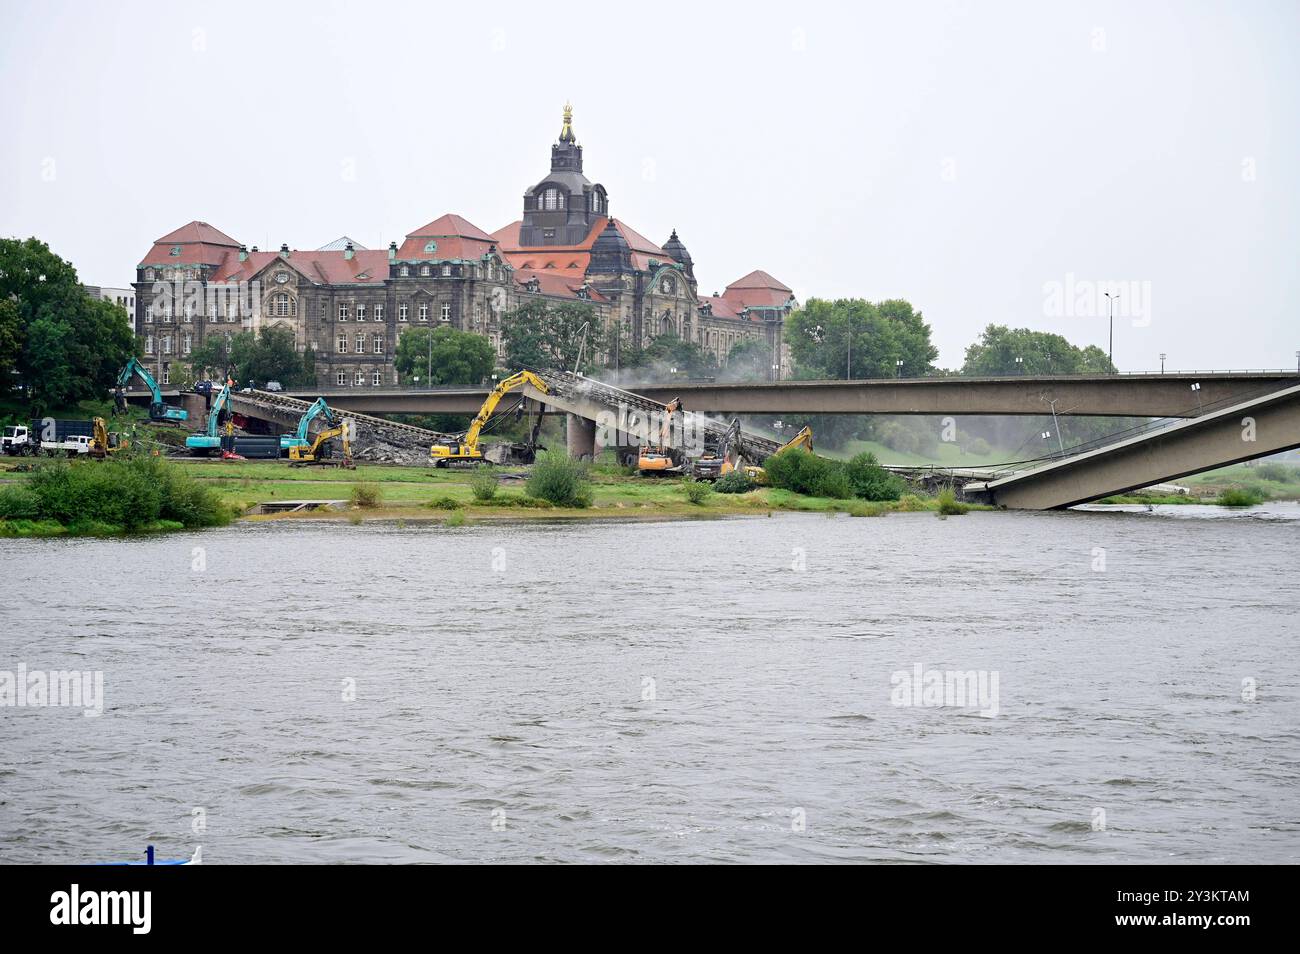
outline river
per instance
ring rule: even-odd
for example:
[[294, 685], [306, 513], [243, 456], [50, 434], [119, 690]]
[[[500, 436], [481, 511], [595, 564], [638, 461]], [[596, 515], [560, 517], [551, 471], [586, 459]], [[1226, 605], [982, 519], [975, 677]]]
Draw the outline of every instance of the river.
[[[793, 514], [709, 521], [416, 525], [276, 522], [134, 540], [0, 541], [5, 628], [0, 636], [0, 670], [103, 672], [102, 716], [72, 706], [0, 708], [0, 862], [86, 862], [135, 858], [151, 843], [163, 857], [187, 856], [201, 843], [205, 862], [1210, 862], [1286, 862], [1300, 858], [1300, 507], [1279, 503], [1238, 513], [1200, 506], [1124, 512], [893, 514], [879, 519]], [[973, 673], [967, 698], [931, 696], [928, 688], [948, 672]]]

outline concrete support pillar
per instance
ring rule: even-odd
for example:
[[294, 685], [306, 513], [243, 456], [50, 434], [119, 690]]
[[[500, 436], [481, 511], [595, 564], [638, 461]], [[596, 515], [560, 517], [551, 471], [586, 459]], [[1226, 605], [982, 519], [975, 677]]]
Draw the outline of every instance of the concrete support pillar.
[[567, 453], [571, 458], [593, 460], [596, 454], [596, 429], [594, 421], [571, 413], [566, 413], [566, 435]]

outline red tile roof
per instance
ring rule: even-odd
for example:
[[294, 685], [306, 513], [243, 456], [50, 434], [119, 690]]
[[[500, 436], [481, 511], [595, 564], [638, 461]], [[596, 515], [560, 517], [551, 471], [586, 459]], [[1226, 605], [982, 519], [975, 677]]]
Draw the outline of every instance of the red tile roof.
[[[577, 291], [586, 283], [581, 274], [576, 275], [562, 274], [552, 271], [525, 269], [517, 269], [514, 274], [516, 284], [523, 286], [535, 277], [539, 284], [539, 293], [552, 297], [578, 298]], [[597, 302], [608, 300], [594, 288], [588, 288], [589, 299]]]
[[[590, 259], [589, 251], [608, 221], [605, 216], [594, 220], [591, 230], [582, 242], [573, 246], [542, 246], [524, 247], [519, 244], [521, 221], [513, 222], [492, 234], [507, 259], [516, 269], [547, 270], [555, 269], [576, 271], [585, 274]], [[651, 258], [665, 264], [672, 259], [662, 248], [638, 233], [620, 220], [615, 220], [615, 226], [631, 247], [634, 267], [647, 270]]]
[[787, 304], [793, 296], [792, 290], [766, 272], [760, 270], [756, 270], [728, 285], [721, 297], [729, 301], [737, 312], [747, 308], [762, 308], [781, 307]]
[[346, 259], [344, 251], [293, 251], [287, 260], [274, 252], [260, 252], [250, 253], [247, 261], [241, 263], [237, 253], [232, 253], [212, 277], [212, 281], [248, 281], [277, 262], [296, 271], [313, 283], [332, 284], [382, 284], [388, 276], [388, 253], [384, 250], [364, 250], [355, 252], [351, 260]]
[[203, 243], [214, 245], [222, 245], [238, 248], [241, 243], [205, 222], [193, 221], [156, 240], [154, 244], [165, 244]]
[[[468, 260], [481, 258], [497, 240], [459, 215], [447, 214], [408, 234], [398, 251], [398, 258], [406, 260], [419, 259], [457, 259]], [[431, 251], [425, 251], [431, 241], [436, 247]]]

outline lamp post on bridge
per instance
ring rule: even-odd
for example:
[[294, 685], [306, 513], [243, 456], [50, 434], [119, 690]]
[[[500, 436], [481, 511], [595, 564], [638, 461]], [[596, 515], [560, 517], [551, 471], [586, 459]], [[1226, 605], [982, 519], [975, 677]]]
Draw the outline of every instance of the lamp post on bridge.
[[1109, 338], [1108, 357], [1114, 369], [1113, 352], [1113, 309], [1114, 301], [1118, 296], [1108, 291], [1103, 294], [1108, 298], [1109, 306]]
[[[1166, 353], [1160, 353], [1159, 357], [1161, 364], [1161, 368], [1160, 373], [1164, 375], [1165, 369]], [[1297, 354], [1300, 355], [1300, 353]]]

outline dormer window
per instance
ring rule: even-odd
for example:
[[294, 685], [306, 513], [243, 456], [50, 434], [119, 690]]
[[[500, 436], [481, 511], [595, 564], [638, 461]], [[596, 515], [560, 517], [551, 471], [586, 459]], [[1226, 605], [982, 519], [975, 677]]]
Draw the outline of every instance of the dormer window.
[[399, 273], [401, 277], [409, 277], [410, 273], [409, 267], [405, 265], [402, 265]]
[[422, 265], [420, 268], [420, 275], [426, 277], [430, 276], [431, 272], [430, 266], [426, 265]]
[[564, 195], [560, 190], [554, 187], [549, 187], [543, 191], [541, 208], [547, 211], [564, 210]]

